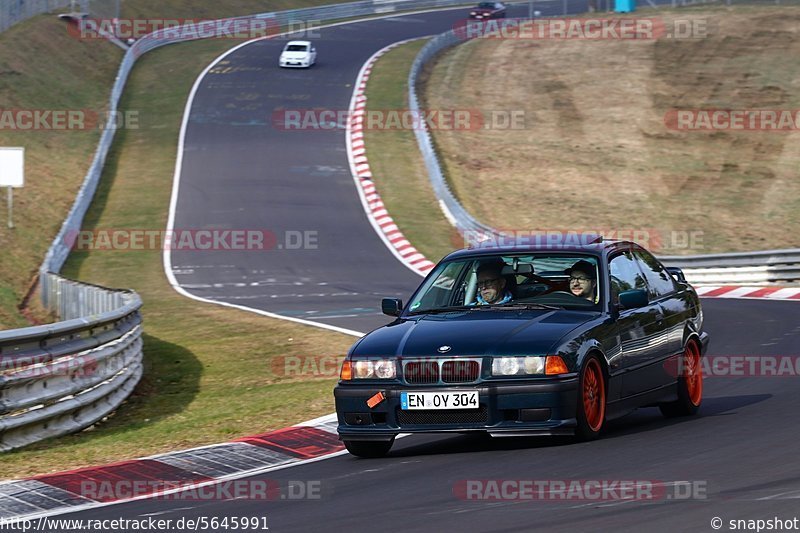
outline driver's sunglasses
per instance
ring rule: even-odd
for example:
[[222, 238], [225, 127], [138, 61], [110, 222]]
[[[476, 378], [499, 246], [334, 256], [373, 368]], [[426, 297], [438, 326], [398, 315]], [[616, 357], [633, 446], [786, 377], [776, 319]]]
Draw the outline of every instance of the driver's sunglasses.
[[591, 280], [591, 278], [579, 277], [572, 277], [572, 275], [569, 279], [571, 283], [572, 282], [577, 281], [575, 282], [583, 283]]

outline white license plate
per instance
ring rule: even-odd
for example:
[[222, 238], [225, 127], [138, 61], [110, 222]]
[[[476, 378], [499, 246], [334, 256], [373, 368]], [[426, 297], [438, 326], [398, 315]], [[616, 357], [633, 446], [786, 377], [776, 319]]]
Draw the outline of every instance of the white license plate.
[[451, 391], [449, 392], [401, 392], [401, 409], [406, 410], [424, 409], [428, 410], [432, 409], [437, 410], [460, 409], [479, 409], [479, 395], [478, 391]]

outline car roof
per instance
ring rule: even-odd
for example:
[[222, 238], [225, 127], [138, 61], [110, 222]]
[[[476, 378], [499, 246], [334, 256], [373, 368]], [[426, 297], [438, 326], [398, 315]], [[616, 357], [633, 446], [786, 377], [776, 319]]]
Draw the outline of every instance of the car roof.
[[303, 45], [310, 46], [312, 41], [296, 40], [295, 41], [291, 41], [287, 42], [286, 46], [295, 45]]
[[638, 249], [643, 248], [634, 242], [609, 239], [599, 239], [586, 244], [555, 244], [557, 245], [523, 243], [517, 244], [512, 243], [504, 246], [480, 246], [458, 250], [447, 255], [445, 259], [449, 260], [463, 258], [489, 256], [523, 254], [528, 252], [533, 253], [542, 252], [565, 253], [578, 253], [597, 256], [601, 256], [605, 253], [620, 249]]

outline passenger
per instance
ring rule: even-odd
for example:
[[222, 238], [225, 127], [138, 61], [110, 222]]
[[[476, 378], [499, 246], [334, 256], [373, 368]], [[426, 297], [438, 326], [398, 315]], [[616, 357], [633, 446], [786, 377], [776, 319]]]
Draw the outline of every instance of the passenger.
[[580, 260], [571, 267], [565, 270], [565, 273], [569, 275], [569, 287], [571, 294], [577, 297], [586, 299], [595, 302], [596, 280], [596, 273], [595, 266], [589, 262], [584, 260]]
[[511, 292], [506, 289], [507, 280], [502, 275], [503, 262], [492, 262], [490, 263], [483, 263], [478, 267], [477, 274], [477, 283], [478, 293], [476, 296], [476, 301], [472, 305], [502, 304], [509, 302], [512, 298]]

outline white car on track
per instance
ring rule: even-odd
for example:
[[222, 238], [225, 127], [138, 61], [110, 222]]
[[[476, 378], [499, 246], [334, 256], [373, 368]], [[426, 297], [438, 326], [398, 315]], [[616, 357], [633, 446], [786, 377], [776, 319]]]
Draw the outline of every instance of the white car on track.
[[289, 41], [285, 46], [279, 58], [279, 66], [284, 67], [307, 68], [315, 64], [317, 52], [311, 41]]

